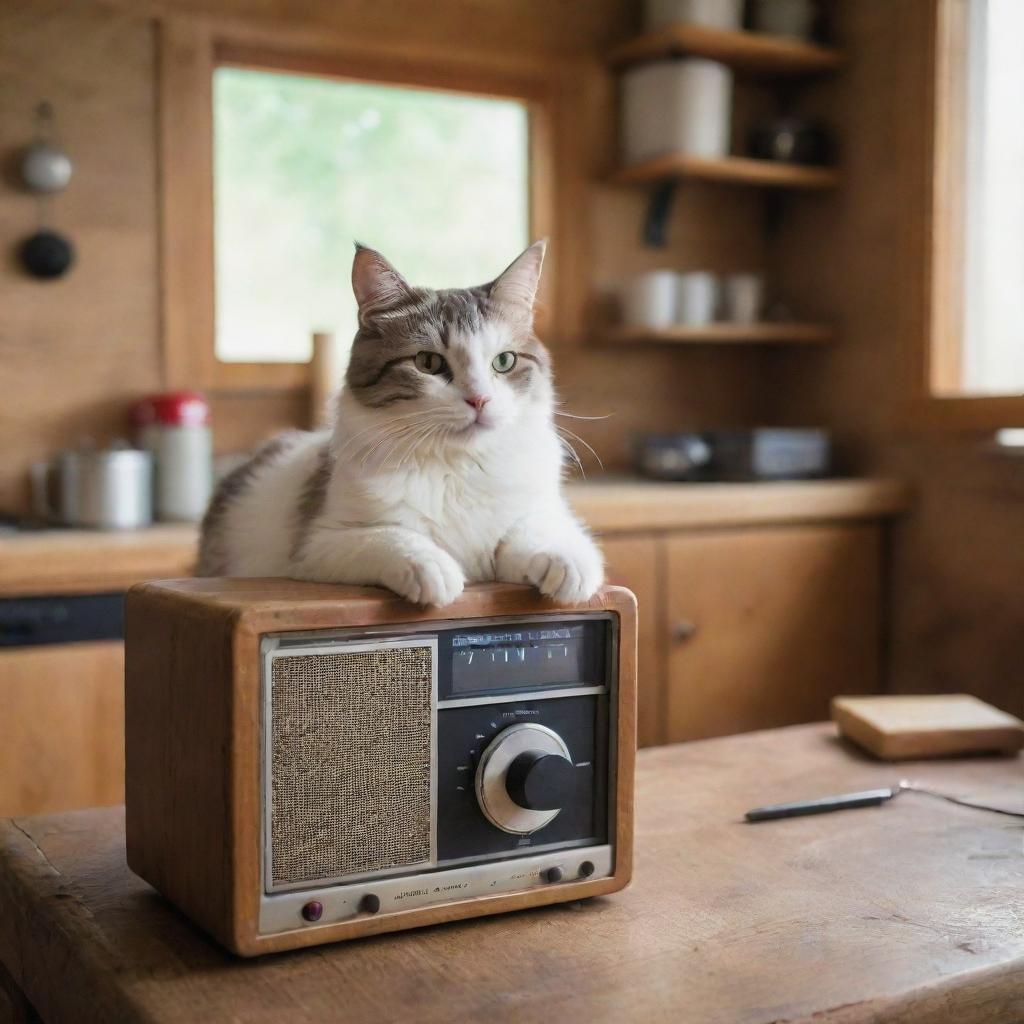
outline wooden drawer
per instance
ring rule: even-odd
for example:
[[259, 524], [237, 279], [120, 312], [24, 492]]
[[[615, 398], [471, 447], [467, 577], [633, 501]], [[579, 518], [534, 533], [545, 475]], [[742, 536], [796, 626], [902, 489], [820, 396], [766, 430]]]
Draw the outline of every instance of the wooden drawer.
[[0, 652], [0, 816], [13, 816], [120, 803], [123, 799], [124, 744], [123, 646], [120, 641], [93, 642], [11, 649]]

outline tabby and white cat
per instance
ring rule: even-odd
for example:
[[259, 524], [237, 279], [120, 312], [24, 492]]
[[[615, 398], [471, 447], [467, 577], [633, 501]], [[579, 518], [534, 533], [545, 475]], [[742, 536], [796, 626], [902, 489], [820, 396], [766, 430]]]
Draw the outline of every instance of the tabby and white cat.
[[296, 432], [273, 439], [218, 486], [203, 522], [200, 575], [284, 576], [313, 581], [382, 585], [413, 602], [443, 607], [458, 597], [467, 581], [527, 582], [558, 602], [583, 602], [593, 595], [604, 579], [601, 554], [560, 493], [564, 453], [554, 425], [554, 397], [549, 354], [533, 333], [533, 308], [545, 250], [544, 242], [531, 245], [492, 283], [478, 287], [437, 291], [413, 287], [376, 251], [358, 245], [351, 275], [360, 318], [344, 386], [337, 397], [333, 430], [316, 433]]

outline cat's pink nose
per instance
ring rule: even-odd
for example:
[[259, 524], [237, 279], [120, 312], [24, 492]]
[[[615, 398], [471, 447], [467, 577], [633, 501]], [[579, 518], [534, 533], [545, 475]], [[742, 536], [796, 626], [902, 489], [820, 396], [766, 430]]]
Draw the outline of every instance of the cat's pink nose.
[[490, 400], [490, 396], [484, 395], [475, 395], [464, 399], [466, 403], [472, 407], [479, 413]]

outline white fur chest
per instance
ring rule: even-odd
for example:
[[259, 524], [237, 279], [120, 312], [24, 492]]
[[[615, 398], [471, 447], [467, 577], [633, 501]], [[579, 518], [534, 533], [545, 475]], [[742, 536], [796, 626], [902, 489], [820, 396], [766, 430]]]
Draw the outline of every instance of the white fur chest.
[[364, 476], [359, 482], [337, 480], [342, 517], [347, 523], [392, 524], [422, 533], [457, 560], [470, 581], [494, 579], [494, 551], [513, 525], [549, 502], [554, 510], [559, 502], [560, 451], [556, 437], [536, 437], [514, 448], [503, 446], [492, 451], [423, 460], [405, 470]]

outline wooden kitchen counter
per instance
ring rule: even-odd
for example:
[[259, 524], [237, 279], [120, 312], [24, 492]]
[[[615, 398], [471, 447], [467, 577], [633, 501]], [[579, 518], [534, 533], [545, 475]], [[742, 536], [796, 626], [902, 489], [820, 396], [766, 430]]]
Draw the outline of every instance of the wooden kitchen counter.
[[905, 511], [909, 503], [909, 487], [898, 480], [868, 478], [769, 483], [698, 483], [686, 484], [614, 478], [574, 484], [567, 489], [572, 505], [592, 529], [603, 534], [684, 529], [852, 521], [885, 518]]
[[0, 597], [37, 595], [115, 592], [146, 580], [187, 576], [192, 574], [196, 559], [197, 528], [193, 526], [168, 524], [132, 531], [45, 530], [0, 536]]
[[128, 871], [124, 858], [123, 814], [116, 808], [0, 822], [0, 956], [9, 980], [47, 1022], [317, 1022], [565, 1022], [717, 1021], [738, 1024], [808, 1021], [988, 1024], [1024, 1020], [1024, 931], [1019, 923], [1024, 876], [1021, 821], [909, 793], [882, 807], [754, 825], [740, 823], [741, 812], [753, 805], [891, 784], [901, 775], [962, 795], [1024, 810], [1020, 759], [979, 759], [889, 766], [868, 760], [834, 740], [832, 726], [814, 725], [643, 751], [638, 764], [636, 869], [632, 887], [611, 897], [245, 961], [226, 955]]
[[[702, 527], [872, 519], [893, 515], [907, 508], [907, 487], [898, 481], [865, 479], [768, 484], [674, 484], [615, 479], [610, 482], [577, 483], [568, 488], [573, 506], [594, 531], [609, 534]], [[196, 561], [197, 527], [186, 525], [162, 525], [139, 531], [109, 532], [58, 530], [0, 535], [0, 597], [48, 594], [68, 594], [122, 590], [143, 580], [189, 576]]]

